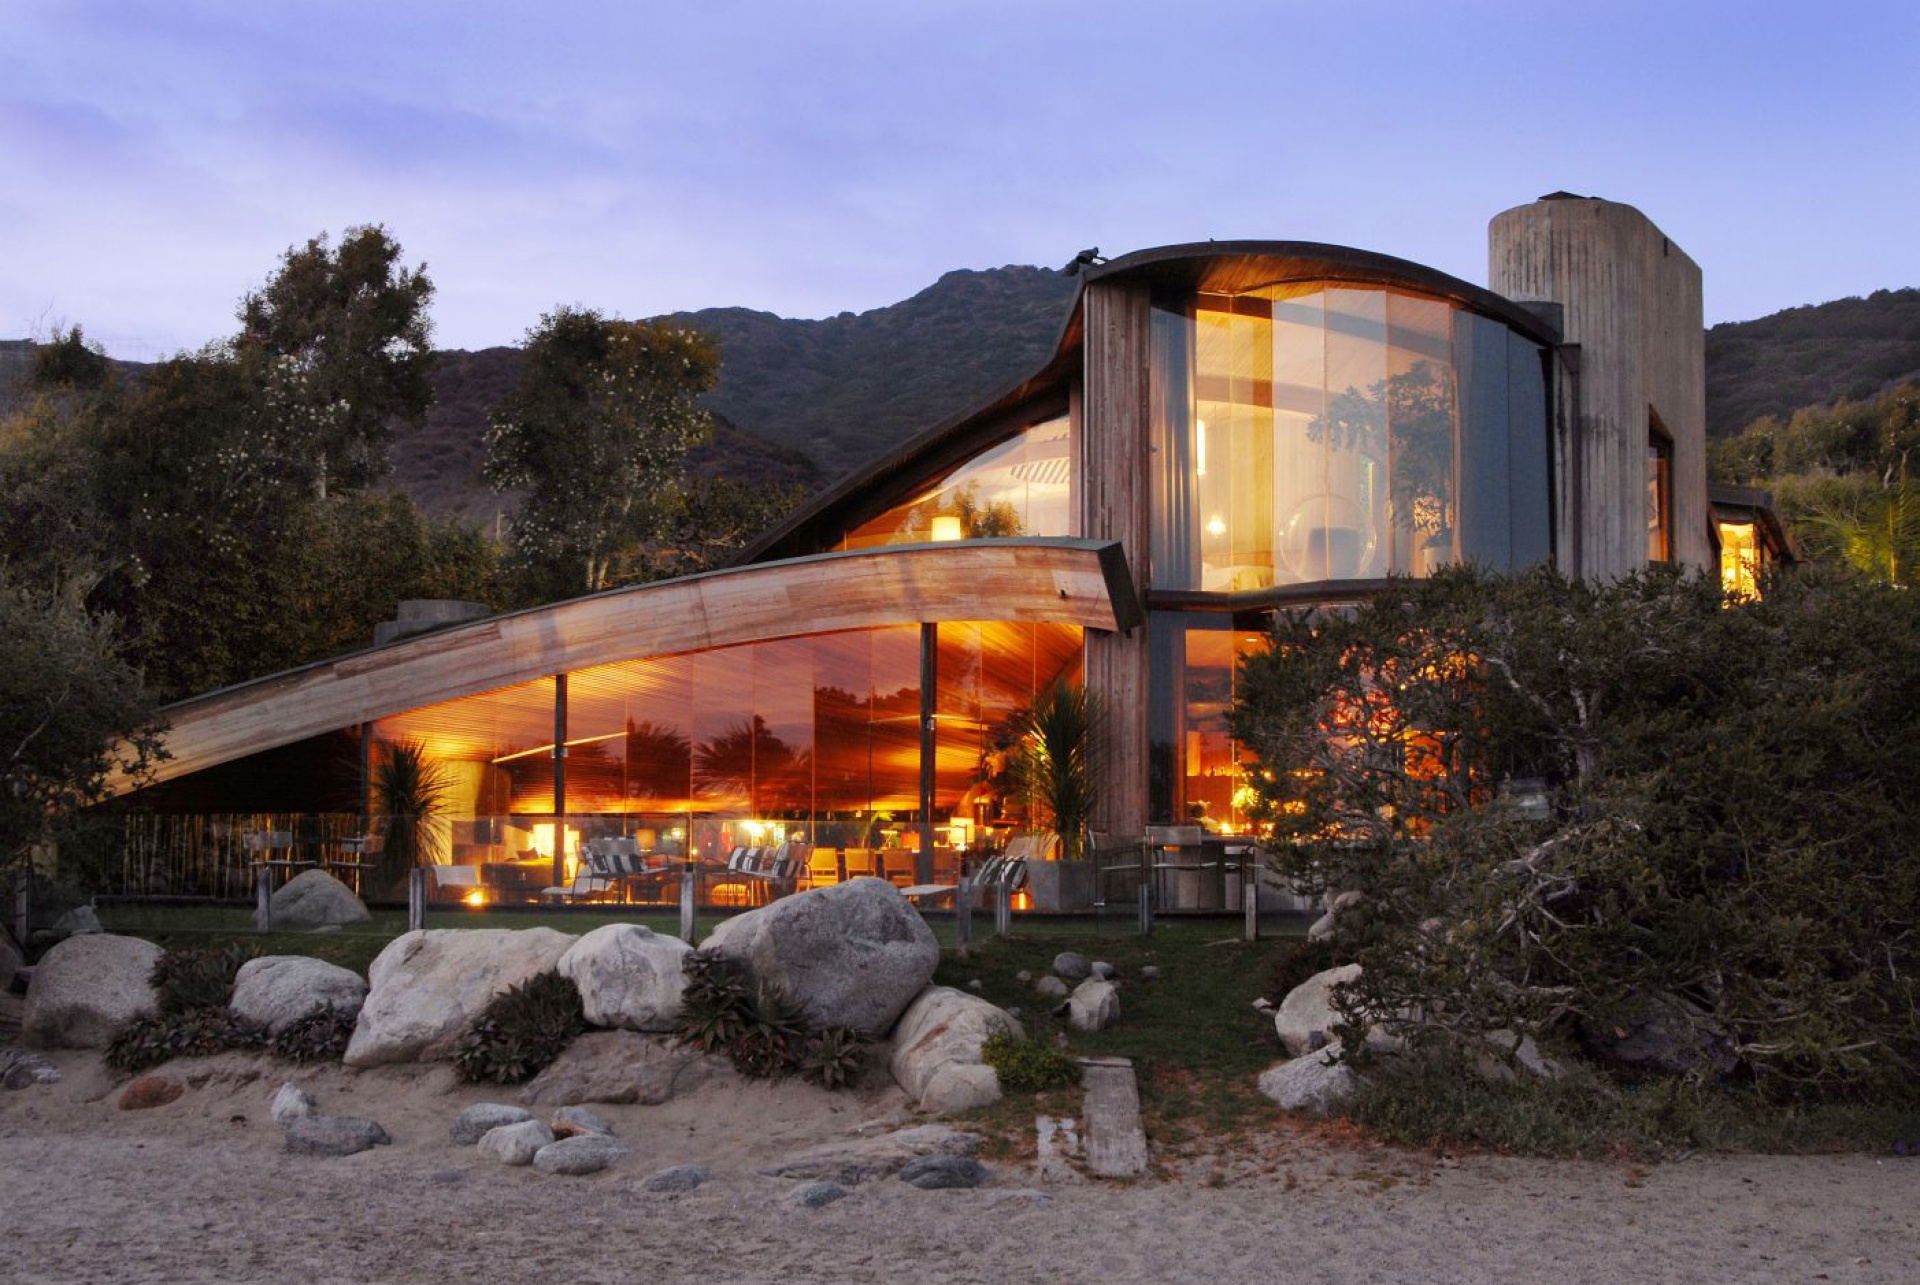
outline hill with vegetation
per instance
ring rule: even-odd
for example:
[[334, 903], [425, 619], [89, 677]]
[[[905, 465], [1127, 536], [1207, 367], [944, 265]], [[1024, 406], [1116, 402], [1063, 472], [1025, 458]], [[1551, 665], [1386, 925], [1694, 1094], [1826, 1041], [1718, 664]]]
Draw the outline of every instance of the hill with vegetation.
[[1896, 383], [1920, 379], [1920, 289], [1906, 288], [1789, 309], [1756, 320], [1713, 326], [1706, 334], [1707, 423], [1711, 437], [1731, 436], [1765, 415], [1785, 419], [1802, 408], [1869, 399]]

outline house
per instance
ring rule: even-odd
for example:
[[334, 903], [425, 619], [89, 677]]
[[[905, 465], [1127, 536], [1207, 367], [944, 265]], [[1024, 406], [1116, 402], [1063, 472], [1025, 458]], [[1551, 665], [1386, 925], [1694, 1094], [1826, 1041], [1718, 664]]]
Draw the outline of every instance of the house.
[[[1322, 244], [1244, 241], [1162, 247], [1087, 265], [1060, 339], [1045, 366], [978, 410], [934, 427], [817, 498], [728, 569], [473, 621], [185, 701], [170, 708], [172, 757], [145, 796], [161, 817], [227, 813], [333, 815], [358, 828], [368, 766], [390, 743], [418, 742], [451, 780], [450, 857], [481, 868], [496, 896], [534, 889], [602, 836], [659, 859], [699, 858], [718, 870], [737, 849], [787, 847], [815, 883], [875, 872], [918, 883], [945, 877], [1007, 817], [1006, 729], [1037, 693], [1061, 677], [1081, 680], [1109, 713], [1109, 760], [1095, 830], [1124, 835], [1202, 811], [1227, 830], [1239, 827], [1238, 758], [1226, 731], [1239, 657], [1276, 609], [1353, 600], [1458, 559], [1511, 568], [1552, 560], [1572, 574], [1607, 578], [1659, 560], [1706, 568], [1734, 544], [1733, 526], [1780, 556], [1785, 544], [1760, 495], [1709, 497], [1706, 477], [1701, 276], [1695, 263], [1633, 207], [1559, 192], [1492, 220], [1490, 290], [1387, 255]], [[744, 881], [715, 880], [715, 896], [752, 896]]]

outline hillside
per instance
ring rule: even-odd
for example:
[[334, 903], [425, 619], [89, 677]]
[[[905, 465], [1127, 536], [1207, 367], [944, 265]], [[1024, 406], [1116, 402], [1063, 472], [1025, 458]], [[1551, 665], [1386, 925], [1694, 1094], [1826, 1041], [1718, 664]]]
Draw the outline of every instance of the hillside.
[[1716, 325], [1706, 335], [1707, 422], [1710, 436], [1729, 436], [1764, 414], [1784, 418], [1801, 407], [1829, 404], [1843, 397], [1866, 399], [1896, 381], [1920, 378], [1920, 289], [1907, 288], [1790, 309], [1753, 321]]

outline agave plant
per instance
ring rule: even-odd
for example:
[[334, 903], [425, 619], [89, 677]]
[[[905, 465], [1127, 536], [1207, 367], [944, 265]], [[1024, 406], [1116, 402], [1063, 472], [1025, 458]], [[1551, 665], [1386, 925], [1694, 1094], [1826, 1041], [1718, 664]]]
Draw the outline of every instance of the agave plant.
[[374, 768], [371, 785], [375, 807], [381, 818], [382, 847], [376, 881], [389, 889], [416, 866], [432, 862], [439, 837], [433, 822], [443, 811], [451, 783], [446, 773], [428, 757], [425, 747], [415, 741], [394, 742]]
[[1104, 721], [1096, 704], [1083, 688], [1060, 680], [1039, 695], [1019, 723], [1013, 762], [1014, 773], [1037, 826], [1044, 826], [1059, 838], [1061, 860], [1076, 860], [1085, 857], [1088, 825], [1097, 799], [1100, 749]]

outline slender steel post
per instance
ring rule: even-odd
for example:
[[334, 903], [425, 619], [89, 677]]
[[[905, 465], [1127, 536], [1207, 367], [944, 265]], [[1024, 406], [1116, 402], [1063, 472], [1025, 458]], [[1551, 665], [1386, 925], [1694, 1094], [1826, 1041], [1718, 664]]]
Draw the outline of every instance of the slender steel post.
[[1152, 890], [1150, 885], [1143, 882], [1138, 889], [1138, 904], [1139, 930], [1142, 935], [1150, 935], [1153, 929], [1152, 902]]
[[995, 932], [998, 936], [1005, 937], [1011, 934], [1011, 888], [1004, 883], [994, 889]]
[[566, 746], [568, 722], [568, 676], [562, 673], [555, 676], [553, 775], [554, 846], [552, 857], [552, 885], [559, 886], [565, 885], [566, 813]]
[[272, 932], [272, 912], [271, 903], [272, 889], [270, 868], [263, 866], [256, 871], [255, 889], [256, 901], [256, 924], [260, 932], [267, 933]]

